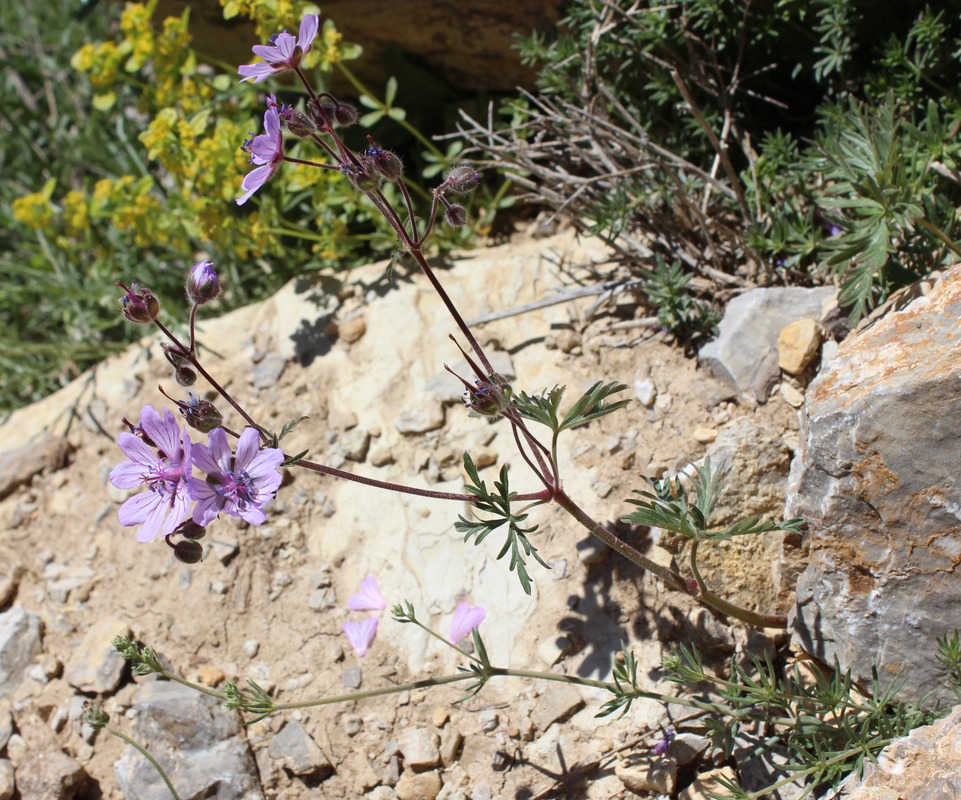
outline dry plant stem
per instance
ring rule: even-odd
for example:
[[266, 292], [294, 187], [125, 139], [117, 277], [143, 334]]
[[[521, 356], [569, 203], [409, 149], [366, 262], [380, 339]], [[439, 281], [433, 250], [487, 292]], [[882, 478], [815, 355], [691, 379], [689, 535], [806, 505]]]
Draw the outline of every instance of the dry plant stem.
[[916, 216], [913, 221], [951, 250], [956, 256], [961, 257], [961, 249], [940, 229], [921, 216]]
[[693, 100], [677, 68], [671, 68], [671, 74], [672, 78], [685, 100], [694, 117], [705, 133], [718, 156], [736, 195], [738, 204], [745, 219], [750, 219], [750, 212], [744, 196], [740, 181], [732, 165], [725, 149]]
[[701, 593], [697, 598], [697, 600], [720, 612], [761, 628], [770, 628], [787, 629], [787, 616], [779, 614], [762, 614], [742, 608], [731, 603], [716, 595], [708, 589], [697, 567], [696, 559], [699, 541], [695, 540], [691, 544], [690, 562], [692, 571]]

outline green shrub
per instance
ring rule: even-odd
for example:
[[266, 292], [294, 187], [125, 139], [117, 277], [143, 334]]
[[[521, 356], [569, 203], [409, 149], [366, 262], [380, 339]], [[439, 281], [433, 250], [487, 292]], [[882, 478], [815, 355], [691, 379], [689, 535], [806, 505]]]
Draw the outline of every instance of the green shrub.
[[[855, 321], [895, 289], [958, 256], [956, 208], [961, 200], [958, 145], [961, 18], [918, 2], [869, 3], [862, 0], [817, 0], [746, 4], [737, 0], [687, 0], [675, 3], [573, 0], [556, 38], [537, 33], [519, 43], [524, 60], [540, 68], [539, 94], [523, 94], [508, 106], [513, 130], [501, 132], [501, 145], [473, 120], [464, 129], [474, 145], [494, 156], [537, 200], [570, 213], [581, 229], [604, 236], [624, 257], [645, 269], [656, 268], [658, 256], [706, 279], [718, 304], [742, 289], [773, 282], [803, 284], [839, 278], [843, 301]], [[663, 301], [649, 294], [655, 308]]]

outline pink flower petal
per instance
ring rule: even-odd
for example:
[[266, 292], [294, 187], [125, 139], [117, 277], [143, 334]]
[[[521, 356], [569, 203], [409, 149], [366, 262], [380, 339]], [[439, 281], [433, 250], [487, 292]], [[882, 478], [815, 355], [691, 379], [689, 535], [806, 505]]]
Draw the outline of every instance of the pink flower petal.
[[366, 653], [376, 637], [378, 622], [377, 617], [371, 616], [360, 622], [348, 621], [344, 623], [342, 630], [358, 657], [363, 657]]
[[452, 620], [450, 631], [450, 641], [456, 645], [474, 629], [480, 625], [486, 616], [486, 611], [482, 606], [471, 607], [469, 603], [463, 602], [456, 607]]
[[369, 576], [361, 582], [359, 591], [350, 597], [346, 606], [351, 610], [360, 611], [369, 611], [385, 609], [387, 604], [380, 591], [378, 583], [374, 576]]

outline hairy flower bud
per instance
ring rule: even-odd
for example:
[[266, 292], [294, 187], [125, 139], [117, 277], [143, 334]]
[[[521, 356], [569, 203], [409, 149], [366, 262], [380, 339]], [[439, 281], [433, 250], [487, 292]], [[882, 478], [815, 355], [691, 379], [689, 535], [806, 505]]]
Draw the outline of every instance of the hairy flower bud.
[[356, 109], [350, 104], [337, 102], [334, 111], [334, 119], [339, 126], [344, 127], [348, 127], [356, 123], [358, 116]]
[[208, 433], [213, 429], [222, 427], [223, 418], [221, 413], [210, 401], [193, 397], [186, 403], [178, 402], [178, 406], [186, 421], [187, 425], [203, 433]]
[[341, 169], [354, 186], [362, 192], [367, 192], [375, 190], [380, 186], [383, 180], [382, 174], [375, 169], [370, 159], [365, 157], [360, 160], [359, 165], [346, 165]]
[[177, 383], [182, 387], [189, 387], [195, 385], [197, 378], [197, 374], [195, 370], [188, 366], [179, 366], [175, 371], [174, 376]]
[[403, 173], [403, 164], [400, 158], [394, 153], [388, 150], [385, 150], [372, 145], [367, 151], [366, 156], [369, 158], [375, 169], [389, 181], [396, 181], [400, 179]]
[[480, 179], [479, 173], [472, 167], [468, 165], [461, 165], [452, 169], [446, 177], [444, 182], [440, 188], [463, 194], [473, 191], [479, 183]]
[[451, 204], [446, 208], [445, 215], [446, 222], [452, 227], [456, 228], [465, 225], [467, 221], [467, 214], [465, 209], [462, 205], [456, 204]]
[[283, 122], [290, 133], [300, 138], [305, 138], [312, 135], [316, 127], [313, 121], [303, 113], [285, 105], [280, 108], [280, 117]]
[[158, 300], [148, 289], [138, 287], [138, 283], [133, 281], [130, 288], [118, 280], [116, 283], [127, 292], [120, 300], [122, 305], [122, 312], [127, 319], [138, 324], [150, 324], [158, 318], [160, 313], [160, 305]]
[[328, 129], [333, 126], [336, 107], [335, 103], [326, 101], [321, 101], [319, 98], [308, 102], [308, 111], [317, 126], [321, 128]]
[[176, 543], [173, 547], [175, 558], [182, 563], [191, 564], [196, 564], [202, 560], [204, 550], [203, 545], [194, 540], [187, 539]]
[[190, 270], [186, 284], [186, 291], [188, 299], [193, 305], [201, 305], [211, 301], [219, 294], [220, 290], [218, 275], [213, 268], [212, 262], [207, 258], [195, 264]]

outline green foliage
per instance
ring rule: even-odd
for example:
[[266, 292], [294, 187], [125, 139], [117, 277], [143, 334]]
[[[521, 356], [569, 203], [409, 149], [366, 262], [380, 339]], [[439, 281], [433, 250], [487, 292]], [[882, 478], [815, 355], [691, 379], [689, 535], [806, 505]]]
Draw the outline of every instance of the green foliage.
[[950, 687], [956, 696], [961, 700], [961, 632], [956, 628], [952, 634], [937, 638], [938, 652], [938, 659], [946, 671]]
[[622, 649], [623, 659], [617, 662], [612, 671], [612, 676], [615, 688], [614, 697], [604, 703], [599, 711], [595, 716], [600, 717], [608, 716], [619, 710], [621, 717], [628, 712], [637, 696], [639, 689], [637, 677], [637, 660], [624, 642]]
[[140, 645], [127, 636], [117, 636], [112, 642], [112, 648], [130, 663], [135, 674], [142, 676], [162, 672], [163, 668], [157, 654], [152, 648]]
[[537, 526], [521, 526], [528, 514], [513, 512], [511, 506], [517, 493], [509, 490], [507, 466], [501, 468], [499, 479], [494, 485], [494, 494], [489, 491], [485, 483], [479, 476], [476, 468], [468, 453], [464, 453], [464, 466], [470, 481], [464, 488], [476, 498], [471, 505], [480, 512], [490, 515], [485, 519], [469, 520], [461, 515], [455, 526], [456, 531], [464, 534], [464, 541], [474, 538], [474, 544], [478, 545], [494, 531], [507, 524], [507, 532], [503, 546], [497, 556], [498, 560], [510, 552], [510, 570], [516, 572], [521, 585], [527, 594], [531, 594], [531, 579], [526, 567], [525, 557], [533, 557], [542, 567], [549, 568], [527, 536], [537, 530]]
[[677, 3], [573, 0], [555, 38], [538, 32], [518, 44], [524, 61], [538, 68], [540, 95], [526, 95], [508, 106], [512, 131], [497, 131], [508, 140], [477, 135], [471, 141], [519, 177], [544, 204], [571, 216], [580, 229], [601, 235], [648, 279], [648, 299], [663, 323], [684, 337], [703, 333], [711, 324], [693, 300], [720, 306], [730, 285], [838, 281], [854, 322], [896, 289], [961, 255], [956, 209], [961, 205], [958, 128], [961, 116], [961, 16], [921, 2], [845, 0], [781, 0], [757, 5], [731, 0], [685, 0]]
[[703, 465], [694, 468], [694, 473], [690, 478], [691, 490], [686, 490], [681, 476], [674, 479], [645, 478], [654, 492], [635, 490], [645, 500], [629, 499], [629, 503], [638, 506], [638, 510], [623, 519], [627, 523], [657, 527], [675, 532], [695, 541], [710, 540], [725, 540], [744, 535], [755, 535], [778, 530], [798, 532], [803, 520], [797, 519], [779, 522], [772, 518], [765, 519], [759, 515], [746, 518], [728, 527], [712, 530], [710, 524], [710, 516], [718, 498], [724, 475], [723, 468], [712, 469], [710, 459], [706, 458]]
[[[876, 671], [870, 692], [864, 694], [845, 671], [836, 662], [833, 670], [814, 670], [812, 678], [804, 677], [797, 663], [788, 673], [768, 659], [751, 658], [751, 667], [742, 666], [732, 659], [728, 678], [720, 678], [707, 671], [695, 647], [682, 644], [674, 648], [663, 664], [667, 679], [702, 696], [706, 684], [716, 693], [725, 712], [705, 719], [714, 741], [730, 755], [733, 751], [735, 735], [758, 722], [763, 725], [764, 738], [752, 757], [756, 758], [776, 747], [785, 749], [789, 760], [786, 778], [774, 786], [800, 779], [812, 792], [817, 786], [836, 785], [852, 771], [860, 771], [866, 759], [873, 759], [886, 745], [921, 725], [929, 724], [944, 715], [940, 708], [926, 708], [896, 700], [897, 684], [881, 690]], [[772, 790], [772, 786], [749, 797], [760, 797]], [[729, 797], [743, 797], [735, 787], [729, 787], [735, 793]]]
[[269, 693], [252, 680], [248, 680], [248, 688], [244, 689], [239, 688], [235, 682], [231, 681], [226, 683], [224, 687], [226, 698], [224, 705], [229, 710], [240, 710], [254, 716], [246, 721], [246, 724], [253, 724], [265, 718], [275, 711], [276, 705]]
[[934, 100], [929, 102], [926, 117], [918, 128], [896, 116], [894, 96], [889, 94], [879, 106], [871, 107], [852, 100], [839, 128], [829, 125], [817, 144], [817, 153], [812, 159], [812, 167], [827, 183], [818, 200], [827, 220], [840, 228], [840, 234], [824, 241], [822, 268], [841, 277], [840, 303], [852, 308], [851, 318], [856, 321], [895, 287], [918, 278], [937, 266], [937, 248], [942, 243], [935, 238], [931, 254], [918, 263], [905, 255], [918, 250], [919, 240], [930, 237], [929, 231], [917, 227], [925, 221], [927, 207], [940, 231], [954, 232], [958, 224], [953, 206], [943, 220], [936, 195], [940, 182], [928, 176], [933, 158], [948, 154], [952, 162], [957, 162], [957, 148], [950, 147], [950, 154], [942, 153], [947, 143], [943, 122]]
[[559, 408], [564, 392], [564, 387], [557, 387], [542, 394], [532, 396], [523, 391], [513, 396], [513, 405], [522, 416], [542, 424], [551, 429], [554, 434], [586, 424], [623, 408], [629, 404], [630, 400], [620, 400], [610, 403], [604, 401], [610, 396], [627, 389], [627, 385], [616, 382], [605, 383], [598, 381], [590, 387], [563, 417], [559, 419]]
[[709, 304], [694, 297], [688, 287], [693, 277], [691, 273], [683, 271], [681, 263], [675, 259], [669, 266], [664, 258], [658, 254], [656, 258], [656, 268], [646, 274], [643, 289], [649, 301], [657, 310], [657, 316], [660, 324], [682, 339], [688, 340], [700, 338], [713, 334], [719, 321], [719, 315]]

